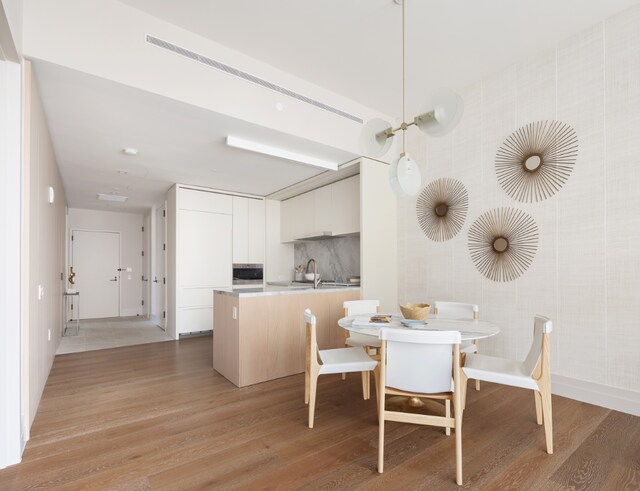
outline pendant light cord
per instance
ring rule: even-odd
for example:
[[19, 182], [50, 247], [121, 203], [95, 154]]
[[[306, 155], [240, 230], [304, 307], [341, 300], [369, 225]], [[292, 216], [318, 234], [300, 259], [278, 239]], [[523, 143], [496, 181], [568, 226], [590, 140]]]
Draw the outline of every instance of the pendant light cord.
[[[405, 124], [406, 100], [406, 80], [405, 57], [405, 0], [402, 0], [402, 123]], [[406, 153], [406, 129], [402, 131], [403, 145], [403, 154]]]

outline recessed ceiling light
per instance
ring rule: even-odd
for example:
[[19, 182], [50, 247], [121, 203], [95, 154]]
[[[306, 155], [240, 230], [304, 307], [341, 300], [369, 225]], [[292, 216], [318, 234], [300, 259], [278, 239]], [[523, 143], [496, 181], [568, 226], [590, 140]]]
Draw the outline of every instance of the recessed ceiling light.
[[118, 170], [116, 171], [118, 174], [122, 174], [124, 175], [128, 174], [128, 171], [124, 170]]
[[123, 149], [123, 153], [129, 156], [135, 156], [138, 154], [138, 150], [134, 148], [128, 147]]
[[110, 194], [106, 194], [98, 193], [97, 195], [97, 199], [103, 201], [124, 202], [128, 201], [128, 197], [126, 196]]
[[278, 111], [283, 111], [284, 107], [284, 106], [281, 102], [277, 102], [275, 106]]

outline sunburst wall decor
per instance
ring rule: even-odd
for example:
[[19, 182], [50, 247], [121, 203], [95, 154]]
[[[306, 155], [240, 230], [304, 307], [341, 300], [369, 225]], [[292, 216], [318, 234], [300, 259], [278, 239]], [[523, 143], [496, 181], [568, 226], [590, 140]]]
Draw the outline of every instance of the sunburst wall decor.
[[466, 218], [468, 207], [468, 194], [466, 188], [459, 180], [451, 178], [441, 178], [432, 182], [423, 189], [418, 198], [416, 208], [418, 221], [425, 235], [433, 241], [444, 241], [453, 238], [460, 230]]
[[498, 208], [486, 212], [476, 219], [469, 229], [468, 236], [468, 245], [471, 257], [477, 269], [486, 277], [491, 280], [501, 282], [511, 281], [517, 278], [527, 270], [532, 263], [538, 244], [538, 228], [532, 217], [523, 211], [513, 208]]
[[538, 121], [523, 126], [509, 136], [497, 151], [495, 165], [498, 181], [508, 195], [520, 202], [537, 202], [551, 197], [562, 187], [569, 177], [576, 161], [578, 150], [578, 141], [576, 132], [570, 125], [557, 121]]

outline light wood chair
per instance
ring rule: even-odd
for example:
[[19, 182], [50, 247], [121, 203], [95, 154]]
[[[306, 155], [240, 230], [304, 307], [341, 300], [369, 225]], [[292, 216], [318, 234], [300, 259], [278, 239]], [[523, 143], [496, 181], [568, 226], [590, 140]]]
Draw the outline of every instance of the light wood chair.
[[306, 353], [305, 376], [305, 404], [309, 404], [308, 422], [309, 428], [313, 428], [317, 385], [317, 379], [319, 375], [358, 372], [362, 372], [363, 399], [369, 399], [370, 395], [367, 390], [368, 386], [367, 382], [370, 372], [377, 368], [378, 362], [370, 357], [362, 347], [341, 348], [335, 349], [319, 350], [317, 345], [316, 330], [316, 318], [309, 309], [305, 309], [304, 315], [306, 326]]
[[[455, 429], [456, 449], [456, 483], [462, 486], [462, 394], [460, 356], [461, 335], [459, 331], [414, 331], [390, 328], [380, 330], [381, 348], [380, 374], [378, 378], [379, 440], [378, 471], [383, 473], [384, 451], [384, 431], [385, 421], [391, 421], [436, 426]], [[394, 395], [445, 400], [447, 402], [453, 400], [454, 417], [450, 416], [448, 406], [444, 416], [439, 416], [392, 411], [386, 409], [386, 395]]]
[[[438, 315], [440, 318], [463, 319], [469, 319], [478, 320], [479, 305], [465, 303], [436, 301], [434, 303], [434, 314]], [[460, 346], [460, 351], [467, 354], [478, 353], [479, 344], [479, 340], [474, 340], [474, 343], [465, 343]], [[480, 381], [476, 380], [475, 387], [478, 392], [480, 389]]]
[[[536, 420], [539, 425], [544, 425], [547, 453], [553, 454], [552, 413], [550, 372], [550, 334], [552, 330], [552, 322], [547, 318], [536, 314], [534, 322], [534, 333], [532, 345], [524, 362], [478, 354], [467, 355], [466, 362], [463, 368], [463, 390], [466, 390], [466, 379], [470, 378], [533, 390], [534, 394], [536, 410]], [[465, 392], [463, 401], [467, 398]]]
[[[380, 341], [370, 336], [348, 331], [347, 329], [343, 329], [345, 347], [363, 347], [369, 355], [375, 355], [377, 350], [380, 346]], [[355, 300], [353, 301], [345, 301], [343, 305], [345, 317], [348, 316], [375, 313], [379, 312], [380, 301], [376, 300]], [[370, 378], [367, 374], [367, 379], [368, 391], [370, 391]], [[342, 373], [342, 379], [346, 380], [346, 373]]]

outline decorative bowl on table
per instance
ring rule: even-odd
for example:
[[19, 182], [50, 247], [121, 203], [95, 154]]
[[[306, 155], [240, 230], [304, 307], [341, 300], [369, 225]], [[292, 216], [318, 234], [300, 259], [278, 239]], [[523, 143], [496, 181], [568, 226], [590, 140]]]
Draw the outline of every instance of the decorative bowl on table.
[[430, 305], [423, 303], [409, 303], [405, 304], [400, 304], [400, 308], [403, 315], [405, 319], [420, 320], [425, 320], [428, 316]]

